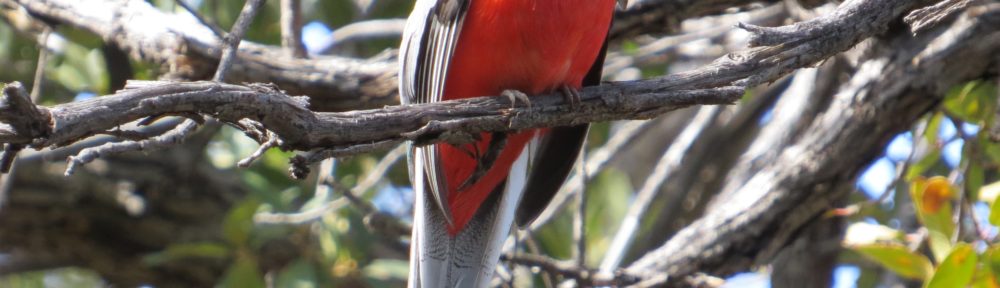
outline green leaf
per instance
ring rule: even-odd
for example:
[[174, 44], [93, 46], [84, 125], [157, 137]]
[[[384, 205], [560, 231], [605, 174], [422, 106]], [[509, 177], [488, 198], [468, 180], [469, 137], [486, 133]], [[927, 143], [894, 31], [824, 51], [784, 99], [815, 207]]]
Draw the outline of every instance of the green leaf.
[[966, 194], [971, 199], [975, 199], [979, 198], [979, 193], [984, 185], [985, 177], [983, 168], [978, 161], [974, 160], [970, 158], [966, 157], [968, 160], [972, 161], [969, 166], [968, 170], [965, 176], [966, 180], [965, 181]]
[[931, 279], [926, 286], [928, 288], [940, 288], [963, 287], [969, 284], [972, 279], [978, 260], [977, 255], [972, 246], [967, 243], [959, 243], [952, 251], [943, 262], [939, 264]]
[[257, 261], [250, 259], [244, 257], [244, 258], [236, 260], [228, 269], [219, 287], [232, 288], [264, 288], [265, 286], [262, 275], [257, 267]]
[[938, 133], [943, 117], [942, 113], [939, 112], [932, 115], [931, 118], [927, 121], [926, 128], [923, 132], [924, 138], [927, 142], [929, 144], [934, 147], [938, 141]]
[[993, 201], [991, 205], [991, 209], [989, 217], [989, 221], [992, 225], [999, 226], [1000, 226], [1000, 201]]
[[973, 276], [971, 287], [976, 288], [1000, 288], [1000, 279], [997, 278], [997, 272], [1000, 271], [1000, 247], [994, 246], [986, 250], [979, 258], [979, 269], [977, 269]]
[[993, 274], [1000, 273], [1000, 248], [997, 244], [993, 244], [984, 254], [984, 258], [980, 260], [984, 263], [984, 267], [988, 268], [993, 271]]
[[971, 285], [972, 288], [1000, 288], [1000, 282], [997, 278], [995, 274], [991, 271], [987, 269], [978, 269], [974, 275]]
[[143, 262], [149, 265], [155, 266], [181, 259], [190, 258], [200, 258], [223, 259], [230, 256], [230, 248], [225, 245], [213, 242], [202, 242], [198, 243], [190, 243], [174, 244], [167, 247], [165, 251], [150, 254], [143, 257]]
[[919, 280], [926, 279], [933, 271], [933, 267], [930, 261], [926, 256], [910, 251], [902, 245], [896, 244], [874, 244], [870, 245], [862, 245], [850, 246], [849, 248], [878, 263], [897, 274], [903, 277]]
[[[985, 157], [984, 161], [988, 161], [994, 163], [1000, 162], [1000, 144], [995, 143], [986, 138], [980, 142], [979, 146], [981, 150], [986, 157]], [[980, 134], [985, 134], [984, 132]], [[984, 130], [987, 128], [983, 128]]]
[[253, 217], [261, 203], [256, 198], [248, 197], [240, 202], [230, 210], [223, 223], [223, 233], [227, 241], [234, 246], [244, 246], [248, 243], [253, 227]]
[[989, 117], [993, 110], [993, 105], [996, 93], [996, 87], [990, 83], [977, 80], [968, 82], [962, 85], [951, 88], [945, 98], [943, 105], [948, 112], [953, 115], [966, 122], [975, 123], [983, 123]]
[[952, 219], [952, 205], [951, 198], [954, 194], [954, 189], [946, 178], [938, 176], [927, 179], [918, 178], [910, 184], [910, 192], [918, 217], [928, 230], [929, 234], [929, 244], [935, 260], [940, 263], [952, 249], [951, 239], [955, 229], [955, 224]]
[[312, 288], [317, 287], [316, 268], [312, 263], [304, 259], [299, 258], [283, 269], [278, 275], [275, 287], [302, 288]]
[[911, 165], [907, 171], [906, 180], [911, 181], [915, 180], [919, 177], [925, 172], [935, 166], [938, 162], [941, 156], [941, 150], [934, 148], [929, 152], [915, 164]]

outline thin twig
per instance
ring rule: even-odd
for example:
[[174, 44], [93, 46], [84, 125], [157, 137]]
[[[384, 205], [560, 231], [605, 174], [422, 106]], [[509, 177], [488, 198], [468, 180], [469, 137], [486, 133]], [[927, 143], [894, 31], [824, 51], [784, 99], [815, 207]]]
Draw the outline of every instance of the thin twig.
[[[16, 172], [18, 164], [18, 153], [23, 147], [22, 145], [8, 144], [3, 146], [3, 152], [0, 158], [0, 209], [2, 209], [10, 192], [13, 187], [13, 176]], [[42, 89], [45, 79], [45, 67], [47, 66], [49, 49], [38, 49], [39, 53], [31, 91], [29, 98], [32, 104], [38, 102], [41, 96]], [[47, 43], [52, 32], [51, 26], [43, 26], [43, 31], [38, 40], [41, 43]]]
[[264, 0], [247, 0], [242, 10], [230, 32], [223, 38], [223, 52], [218, 67], [212, 81], [221, 82], [225, 82], [225, 75], [229, 68], [236, 59], [239, 45], [245, 33], [249, 26], [253, 21], [257, 13], [264, 3]]
[[[518, 230], [521, 237], [517, 238], [522, 240], [519, 241], [525, 243], [523, 245], [529, 254], [536, 255], [541, 255], [541, 250], [537, 241], [534, 236], [532, 231], [526, 230]], [[550, 288], [554, 288], [556, 282], [555, 275], [547, 271], [543, 271], [543, 281], [544, 287]]]
[[563, 278], [572, 279], [581, 287], [609, 286], [614, 287], [626, 286], [634, 283], [641, 279], [631, 275], [625, 274], [622, 270], [612, 274], [604, 274], [575, 265], [571, 262], [567, 261], [561, 261], [540, 255], [507, 253], [501, 255], [501, 261], [507, 261], [515, 264], [533, 267], [538, 267], [542, 270], [554, 275], [558, 275]]
[[280, 0], [281, 12], [281, 32], [282, 46], [291, 58], [304, 58], [308, 55], [302, 42], [302, 25], [301, 0]]
[[345, 43], [349, 43], [353, 41], [360, 41], [378, 38], [385, 38], [398, 37], [402, 34], [405, 21], [405, 19], [375, 19], [351, 23], [335, 30], [331, 34], [329, 39], [320, 45], [317, 54], [328, 54], [335, 48]]
[[536, 219], [531, 225], [529, 230], [534, 231], [538, 229], [559, 214], [564, 205], [570, 198], [583, 191], [584, 187], [582, 180], [591, 179], [616, 157], [622, 153], [618, 153], [627, 146], [652, 124], [654, 121], [640, 120], [626, 121], [613, 135], [609, 137], [610, 140], [601, 147], [589, 153], [585, 161], [586, 165], [585, 170], [588, 174], [584, 177], [578, 174], [572, 175], [556, 194], [548, 206]]
[[573, 238], [575, 242], [574, 258], [576, 263], [579, 267], [586, 267], [587, 237], [586, 238], [587, 198], [587, 192], [586, 185], [588, 181], [586, 166], [582, 159], [586, 159], [586, 139], [585, 137], [582, 145], [581, 158], [576, 163], [578, 174], [580, 177], [581, 192], [576, 194], [576, 202], [577, 210], [574, 215], [573, 224]]
[[682, 131], [659, 160], [651, 175], [647, 178], [624, 218], [599, 268], [602, 273], [609, 273], [617, 268], [623, 259], [638, 228], [639, 224], [651, 202], [655, 198], [664, 182], [680, 165], [685, 153], [689, 150], [694, 141], [713, 121], [719, 111], [718, 107], [714, 106], [701, 107], [692, 121]]
[[189, 13], [204, 26], [209, 28], [219, 39], [223, 39], [226, 33], [223, 29], [216, 24], [209, 21], [200, 14], [195, 8], [188, 5], [185, 0], [175, 0], [174, 3], [181, 7]]
[[[351, 202], [347, 197], [344, 197], [325, 203], [318, 207], [303, 212], [293, 213], [262, 213], [255, 215], [254, 221], [259, 224], [282, 224], [299, 225], [309, 223], [319, 219], [328, 213], [341, 209]], [[346, 190], [356, 197], [366, 197], [367, 192], [373, 187], [378, 184], [393, 165], [405, 156], [407, 150], [405, 145], [400, 145], [385, 155], [366, 177], [353, 188]], [[320, 186], [331, 187], [322, 183], [317, 183], [317, 189], [321, 189]], [[328, 173], [321, 173], [320, 178], [325, 177]], [[328, 180], [324, 179], [323, 181], [332, 181], [326, 183], [333, 183], [332, 180]]]
[[264, 143], [260, 145], [256, 151], [246, 158], [239, 161], [237, 164], [238, 167], [245, 168], [249, 167], [253, 162], [260, 158], [264, 155], [266, 151], [272, 148], [280, 146], [280, 142], [278, 137], [272, 133], [268, 132], [268, 140]]
[[[188, 119], [169, 132], [146, 140], [109, 143], [96, 147], [83, 149], [78, 155], [69, 157], [69, 164], [65, 171], [65, 175], [71, 175], [79, 166], [90, 162], [104, 155], [121, 153], [139, 150], [158, 149], [165, 148], [182, 142], [190, 133], [194, 132], [200, 123], [194, 120]], [[236, 57], [236, 51], [242, 38], [257, 12], [263, 4], [263, 0], [248, 0], [231, 32], [223, 38], [224, 45], [222, 57], [213, 80], [217, 82], [223, 82], [225, 74]], [[256, 154], [261, 154], [271, 145], [265, 145]], [[251, 155], [250, 162], [255, 158]], [[249, 166], [249, 162], [245, 163], [240, 163]]]
[[332, 158], [358, 154], [372, 151], [385, 150], [391, 147], [397, 147], [404, 141], [394, 140], [388, 140], [362, 145], [353, 146], [345, 148], [327, 149], [321, 149], [309, 152], [303, 155], [297, 155], [290, 160], [291, 164], [289, 170], [293, 178], [302, 179], [306, 177], [310, 172], [309, 167], [310, 165]]
[[161, 135], [140, 141], [131, 141], [107, 143], [96, 147], [86, 148], [80, 151], [77, 155], [69, 157], [68, 161], [68, 165], [64, 173], [66, 175], [72, 175], [79, 166], [89, 163], [104, 155], [143, 150], [161, 149], [175, 145], [183, 141], [185, 137], [196, 129], [198, 125], [197, 121], [190, 120], [186, 120], [173, 129]]
[[[38, 103], [41, 96], [42, 90], [45, 80], [45, 67], [47, 66], [49, 51], [48, 49], [38, 49], [39, 53], [32, 88], [30, 93], [30, 97], [33, 103]], [[39, 43], [47, 43], [52, 32], [52, 28], [46, 25], [40, 37]]]

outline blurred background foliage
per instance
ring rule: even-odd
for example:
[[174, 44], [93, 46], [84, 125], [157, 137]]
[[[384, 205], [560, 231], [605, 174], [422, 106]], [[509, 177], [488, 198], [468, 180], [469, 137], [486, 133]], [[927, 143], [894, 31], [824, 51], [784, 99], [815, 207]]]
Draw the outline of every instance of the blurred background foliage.
[[[1000, 145], [988, 139], [998, 95], [995, 83], [978, 81], [955, 87], [935, 114], [929, 115], [909, 132], [898, 135], [879, 158], [861, 176], [850, 206], [830, 212], [830, 217], [848, 217], [850, 224], [844, 240], [846, 248], [834, 278], [836, 287], [874, 287], [890, 274], [930, 287], [996, 287], [1000, 268], [1000, 246], [995, 245], [1000, 223]], [[272, 149], [250, 169], [237, 169], [250, 194], [231, 209], [223, 225], [225, 241], [176, 244], [144, 258], [145, 265], [166, 265], [177, 259], [198, 258], [232, 262], [217, 286], [223, 287], [397, 287], [404, 284], [407, 274], [407, 239], [382, 234], [366, 227], [364, 213], [350, 206], [324, 215], [318, 221], [302, 225], [264, 225], [253, 222], [258, 213], [291, 213], [311, 210], [332, 200], [334, 196], [317, 194], [315, 178], [299, 182], [288, 177], [288, 159], [293, 154]], [[101, 40], [90, 33], [62, 26], [47, 40], [52, 53], [44, 68], [43, 104], [56, 104], [112, 93]], [[626, 212], [636, 188], [624, 171], [609, 168], [588, 183], [586, 242], [588, 266], [596, 268]], [[358, 20], [405, 17], [412, 5], [409, 0], [354, 1], [344, 0], [303, 0], [304, 40], [311, 53], [322, 50], [332, 30]], [[21, 81], [30, 87], [40, 53], [35, 41], [17, 35], [5, 23], [0, 28], [0, 81]], [[404, 161], [398, 161], [379, 183], [360, 195], [381, 212], [409, 221], [412, 197]], [[0, 278], [0, 287], [99, 287], [107, 285], [95, 273], [79, 267], [14, 274]], [[256, 150], [258, 145], [235, 130], [224, 127], [205, 152], [207, 159], [219, 169], [236, 169], [235, 162]], [[540, 253], [559, 259], [571, 258], [573, 210], [568, 208], [534, 235]], [[260, 272], [257, 254], [268, 239], [291, 236], [300, 251], [277, 271]], [[336, 183], [350, 188], [370, 174], [385, 153], [339, 159], [334, 168]], [[184, 0], [208, 20], [226, 30], [235, 21], [244, 0]], [[280, 46], [278, 1], [268, 1], [249, 31], [247, 40]], [[377, 39], [338, 46], [332, 53], [361, 57], [370, 56], [396, 46], [398, 39]], [[729, 277], [729, 287], [768, 287], [765, 269]], [[157, 79], [160, 70], [153, 65], [132, 61], [133, 79]], [[602, 146], [615, 124], [596, 124], [589, 143], [591, 148]], [[173, 0], [150, 0], [157, 7], [168, 12], [185, 13]], [[643, 78], [664, 74], [666, 65], [640, 66]], [[628, 41], [619, 47], [624, 54], [635, 53], [636, 45]], [[520, 283], [540, 284], [538, 277]]]
[[[251, 193], [230, 211], [223, 225], [225, 241], [175, 244], [163, 251], [147, 255], [144, 259], [145, 265], [166, 265], [174, 260], [188, 258], [214, 259], [233, 262], [217, 285], [222, 287], [398, 287], [405, 283], [408, 268], [406, 239], [382, 237], [365, 228], [364, 213], [349, 207], [325, 215], [318, 221], [305, 225], [271, 225], [254, 223], [254, 215], [261, 212], [292, 213], [313, 209], [331, 200], [335, 195], [316, 195], [316, 177], [302, 181], [288, 177], [288, 159], [294, 154], [272, 149], [249, 169], [237, 169], [236, 162], [255, 151], [258, 144], [234, 129], [224, 127], [204, 151], [208, 160], [219, 169], [236, 169]], [[101, 39], [87, 32], [60, 25], [49, 38], [50, 55], [44, 69], [45, 76], [41, 104], [50, 105], [112, 94]], [[364, 19], [403, 18], [413, 6], [410, 0], [355, 1], [343, 0], [303, 0], [304, 44], [314, 53], [328, 43], [332, 31], [347, 24]], [[589, 190], [593, 196], [588, 208], [588, 243], [591, 248], [590, 265], [597, 266], [602, 248], [608, 245], [620, 219], [624, 216], [632, 190], [626, 175], [609, 169], [593, 180]], [[40, 50], [33, 40], [17, 34], [5, 23], [0, 25], [0, 64], [9, 69], [0, 69], [0, 82], [19, 81], [31, 87]], [[395, 164], [378, 184], [362, 195], [380, 211], [410, 222], [412, 195], [404, 160]], [[0, 277], [0, 287], [100, 287], [106, 285], [97, 274], [81, 267], [38, 272], [22, 273]], [[260, 272], [256, 254], [268, 240], [290, 235], [299, 242], [301, 256], [292, 260], [278, 271], [265, 275]], [[540, 252], [559, 258], [570, 258], [572, 217], [569, 211], [538, 232]], [[267, 1], [266, 7], [259, 12], [246, 37], [250, 41], [280, 46], [279, 1]], [[244, 0], [185, 0], [210, 22], [226, 30], [234, 23]], [[386, 153], [338, 159], [335, 168], [336, 182], [345, 187], [352, 187], [369, 173]], [[332, 52], [342, 55], [366, 57], [398, 46], [398, 39], [389, 38], [338, 45]], [[130, 60], [134, 74], [131, 79], [154, 80], [161, 75], [159, 69], [153, 65]], [[610, 124], [597, 124], [590, 147], [597, 147], [606, 140]], [[185, 13], [173, 0], [148, 1], [163, 11]]]

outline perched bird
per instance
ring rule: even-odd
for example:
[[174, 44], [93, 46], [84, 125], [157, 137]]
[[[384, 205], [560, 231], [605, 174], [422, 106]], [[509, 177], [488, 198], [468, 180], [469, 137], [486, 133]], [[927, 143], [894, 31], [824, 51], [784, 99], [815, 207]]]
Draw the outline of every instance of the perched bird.
[[[626, 0], [418, 0], [406, 24], [400, 50], [400, 91], [403, 104], [424, 103], [481, 96], [506, 95], [513, 101], [530, 101], [526, 95], [562, 92], [571, 102], [580, 87], [599, 84], [607, 37], [616, 3], [624, 6]], [[410, 152], [411, 178], [415, 192], [414, 227], [411, 246], [410, 287], [485, 287], [491, 281], [502, 245], [515, 221], [523, 227], [542, 211], [565, 180], [578, 156], [589, 126], [585, 125], [526, 130], [506, 133], [482, 133], [474, 143], [461, 145], [439, 144], [413, 148]]]

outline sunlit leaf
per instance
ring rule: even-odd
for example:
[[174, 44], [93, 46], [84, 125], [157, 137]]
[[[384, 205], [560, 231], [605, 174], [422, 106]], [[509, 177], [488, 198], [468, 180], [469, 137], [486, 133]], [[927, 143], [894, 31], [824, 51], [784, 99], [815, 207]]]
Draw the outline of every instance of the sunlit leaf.
[[940, 288], [963, 287], [970, 283], [978, 261], [977, 255], [972, 246], [966, 243], [959, 243], [953, 250], [944, 261], [939, 264], [930, 281], [928, 281], [926, 287], [931, 288]]
[[926, 128], [923, 133], [924, 139], [930, 144], [935, 146], [938, 141], [938, 132], [942, 123], [944, 116], [940, 113], [936, 113], [927, 121]]
[[992, 203], [1000, 193], [1000, 181], [994, 182], [987, 185], [981, 187], [978, 196], [979, 200]]
[[989, 217], [989, 222], [994, 225], [999, 226], [1000, 226], [1000, 201], [993, 201], [991, 205], [991, 209]]
[[879, 243], [890, 242], [895, 240], [899, 240], [903, 233], [895, 229], [882, 225], [866, 223], [867, 222], [857, 222], [851, 224], [848, 228], [843, 240], [844, 244], [849, 246], [868, 245]]
[[1000, 288], [1000, 284], [995, 273], [992, 273], [992, 271], [987, 269], [978, 269], [974, 275], [971, 284], [971, 288]]
[[943, 104], [944, 108], [951, 114], [966, 122], [975, 123], [983, 123], [992, 112], [993, 103], [995, 103], [996, 87], [990, 83], [976, 80], [951, 88], [945, 98]]
[[922, 194], [920, 204], [921, 212], [930, 214], [939, 212], [944, 206], [949, 204], [950, 200], [954, 193], [951, 185], [946, 178], [938, 176], [927, 180], [926, 185]]
[[938, 262], [943, 261], [952, 248], [951, 238], [954, 234], [955, 224], [952, 219], [952, 205], [951, 198], [954, 193], [954, 189], [946, 178], [938, 176], [928, 179], [918, 178], [911, 183], [910, 192], [918, 217], [928, 230], [928, 240], [934, 259]]
[[853, 250], [858, 252], [864, 256], [880, 264], [886, 268], [903, 277], [919, 280], [926, 279], [933, 271], [933, 267], [930, 261], [925, 256], [915, 252], [909, 251], [905, 246], [896, 244], [874, 244], [870, 245], [848, 246]]

